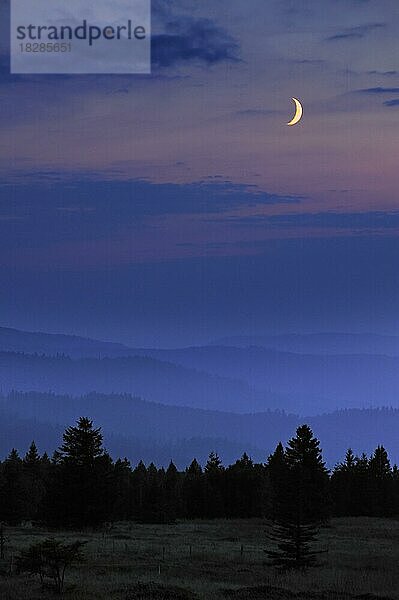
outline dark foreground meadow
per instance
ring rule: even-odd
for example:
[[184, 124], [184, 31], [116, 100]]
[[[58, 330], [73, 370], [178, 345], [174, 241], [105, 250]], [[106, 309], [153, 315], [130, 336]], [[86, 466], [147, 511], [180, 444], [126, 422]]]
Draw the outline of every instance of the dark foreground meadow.
[[[63, 596], [69, 600], [184, 600], [243, 599], [264, 600], [369, 600], [386, 599], [399, 600], [399, 521], [373, 518], [332, 519], [328, 528], [324, 529], [320, 538], [320, 548], [329, 551], [320, 555], [321, 566], [311, 569], [306, 573], [280, 573], [266, 564], [264, 549], [269, 546], [266, 535], [267, 523], [262, 520], [181, 521], [174, 525], [144, 525], [120, 523], [105, 533], [57, 532], [39, 529], [7, 528], [6, 563], [32, 543], [53, 536], [65, 541], [88, 540], [84, 550], [85, 562], [72, 568], [66, 575], [66, 587]], [[43, 589], [37, 579], [13, 574], [0, 575], [0, 599], [5, 600], [32, 600], [57, 597], [52, 590]]]

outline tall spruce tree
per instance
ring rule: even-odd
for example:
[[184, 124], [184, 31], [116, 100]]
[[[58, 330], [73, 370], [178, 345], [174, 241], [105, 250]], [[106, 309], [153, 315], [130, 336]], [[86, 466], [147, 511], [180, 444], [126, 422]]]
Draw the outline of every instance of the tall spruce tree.
[[40, 506], [45, 493], [45, 464], [42, 460], [38, 452], [35, 442], [33, 440], [23, 460], [23, 464], [25, 479], [25, 484], [27, 491], [27, 511], [26, 518], [32, 520], [38, 518], [40, 509]]
[[166, 519], [163, 490], [165, 475], [165, 471], [162, 469], [158, 470], [154, 463], [151, 463], [148, 467], [147, 472], [145, 490], [145, 499], [141, 511], [141, 521], [149, 523], [164, 523]]
[[378, 446], [369, 461], [369, 476], [371, 512], [373, 516], [390, 516], [394, 513], [395, 508], [392, 502], [393, 492], [393, 476], [388, 454], [383, 446]]
[[63, 443], [59, 450], [62, 460], [78, 467], [83, 467], [90, 468], [94, 466], [97, 459], [103, 455], [104, 451], [102, 446], [103, 442], [103, 438], [101, 432], [101, 428], [93, 429], [93, 422], [89, 419], [85, 417], [81, 417], [78, 421], [76, 426], [68, 427], [63, 434]]
[[185, 472], [183, 483], [183, 510], [186, 518], [200, 518], [204, 516], [204, 476], [202, 467], [195, 458]]
[[33, 440], [29, 448], [29, 449], [24, 458], [24, 461], [25, 465], [35, 467], [33, 468], [38, 468], [40, 464], [41, 459], [36, 445], [34, 441]]
[[290, 440], [283, 456], [279, 448], [280, 461], [284, 455], [285, 469], [284, 477], [280, 482], [274, 508], [275, 522], [270, 538], [277, 544], [277, 549], [266, 551], [273, 564], [278, 567], [284, 568], [305, 569], [315, 564], [318, 551], [313, 547], [317, 538], [318, 526], [327, 520], [329, 513], [328, 485], [329, 481], [328, 473], [322, 458], [319, 441], [313, 436], [313, 432], [306, 424], [297, 429], [296, 436]]
[[18, 524], [27, 518], [29, 510], [28, 511], [29, 501], [24, 473], [23, 462], [16, 449], [13, 449], [3, 463], [0, 494], [0, 520], [13, 525]]
[[204, 480], [205, 484], [205, 513], [208, 518], [219, 518], [224, 516], [224, 468], [217, 453], [211, 452], [205, 467], [204, 472], [205, 476]]
[[181, 485], [181, 477], [173, 461], [171, 461], [165, 474], [163, 495], [164, 493], [165, 519], [166, 521], [171, 522], [175, 521], [177, 517], [181, 514], [182, 510]]
[[113, 482], [113, 466], [111, 458], [105, 452], [102, 445], [103, 440], [100, 428], [96, 429], [90, 419], [83, 417], [78, 420], [76, 426], [66, 428], [63, 437], [63, 443], [54, 459], [54, 477], [51, 488], [54, 494], [50, 503], [52, 507], [53, 520], [61, 522], [64, 526], [95, 526], [110, 519], [112, 513], [114, 489]]
[[114, 466], [113, 475], [113, 483], [116, 499], [113, 508], [112, 514], [113, 520], [119, 520], [117, 521], [128, 520], [132, 517], [133, 509], [132, 472], [130, 463], [126, 458], [122, 459], [117, 459]]
[[143, 461], [140, 461], [133, 471], [132, 476], [133, 500], [133, 517], [137, 520], [141, 520], [143, 513], [146, 501], [147, 475], [147, 469]]
[[263, 465], [255, 464], [245, 452], [242, 457], [226, 469], [225, 474], [225, 506], [226, 516], [230, 518], [248, 518], [260, 516], [264, 516], [268, 512], [267, 491], [268, 491], [266, 470]]
[[282, 443], [280, 441], [273, 454], [271, 454], [268, 458], [266, 466], [271, 485], [271, 490], [272, 494], [271, 501], [271, 515], [273, 519], [278, 519], [280, 499], [284, 496], [285, 490], [284, 486], [286, 485], [288, 467], [284, 448]]
[[359, 507], [358, 504], [358, 458], [353, 452], [350, 447], [346, 453], [344, 461], [340, 463], [335, 467], [331, 477], [331, 491], [334, 508], [334, 514], [341, 516], [347, 515], [354, 516], [358, 514]]

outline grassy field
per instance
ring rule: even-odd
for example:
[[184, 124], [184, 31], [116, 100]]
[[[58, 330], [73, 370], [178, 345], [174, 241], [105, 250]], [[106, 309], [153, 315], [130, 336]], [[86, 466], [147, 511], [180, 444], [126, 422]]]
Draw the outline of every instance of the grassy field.
[[[179, 522], [175, 525], [143, 525], [119, 523], [106, 533], [52, 532], [37, 529], [7, 528], [7, 560], [32, 543], [50, 536], [65, 540], [88, 540], [85, 552], [86, 562], [67, 572], [65, 598], [72, 600], [219, 600], [223, 599], [242, 600], [354, 600], [399, 599], [399, 521], [359, 518], [333, 520], [330, 527], [322, 531], [320, 546], [329, 551], [322, 555], [322, 565], [306, 574], [278, 573], [265, 564], [264, 549], [268, 547], [265, 522], [260, 520]], [[41, 589], [38, 580], [15, 575], [0, 575], [0, 600], [33, 600], [54, 597], [53, 591]]]

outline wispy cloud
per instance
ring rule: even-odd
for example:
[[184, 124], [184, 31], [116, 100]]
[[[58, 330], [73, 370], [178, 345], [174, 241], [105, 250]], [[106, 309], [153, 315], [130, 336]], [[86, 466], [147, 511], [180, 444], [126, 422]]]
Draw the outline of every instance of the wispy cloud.
[[[152, 66], [154, 70], [161, 69], [165, 70], [169, 68], [185, 64], [199, 63], [208, 66], [224, 62], [239, 62], [240, 45], [237, 40], [226, 30], [211, 19], [198, 16], [189, 16], [178, 12], [176, 5], [166, 0], [158, 0], [153, 3], [152, 11], [153, 21], [151, 41], [152, 45]], [[8, 40], [9, 34], [4, 24], [10, 21], [8, 2], [0, 2], [0, 83], [4, 85], [11, 82], [35, 82], [54, 81], [54, 76], [19, 76], [10, 74], [9, 64], [10, 58], [9, 43], [4, 43], [4, 39]], [[58, 81], [71, 80], [70, 76], [57, 76]]]
[[[252, 185], [235, 184], [222, 178], [200, 181], [193, 184], [154, 184], [141, 180], [127, 181], [91, 180], [89, 175], [85, 180], [65, 179], [59, 182], [57, 173], [43, 172], [38, 179], [12, 185], [12, 194], [8, 185], [0, 186], [0, 253], [4, 264], [40, 266], [48, 264], [70, 266], [82, 261], [87, 265], [122, 264], [184, 258], [194, 256], [187, 244], [196, 242], [199, 246], [194, 255], [200, 256], [214, 244], [212, 252], [220, 253], [219, 243], [241, 239], [241, 231], [229, 226], [229, 215], [235, 212], [244, 214], [301, 201], [300, 197], [269, 194]], [[245, 239], [253, 236], [250, 231], [244, 233]]]
[[236, 40], [226, 31], [208, 19], [199, 20], [184, 18], [166, 24], [166, 32], [154, 35], [152, 39], [152, 62], [154, 66], [163, 68], [189, 62], [200, 62], [207, 65], [216, 64], [222, 62], [237, 62], [239, 58], [239, 46]]
[[372, 88], [368, 88], [360, 89], [355, 91], [356, 93], [365, 94], [377, 94], [375, 95], [383, 94], [394, 94], [399, 93], [399, 87], [370, 87]]
[[311, 228], [362, 231], [365, 233], [376, 232], [391, 231], [399, 228], [399, 211], [376, 211], [354, 212], [336, 212], [331, 211], [327, 212], [309, 213], [307, 212], [272, 215], [256, 214], [246, 216], [234, 215], [228, 217], [229, 223], [238, 227], [249, 227], [295, 229]]
[[293, 64], [308, 65], [312, 65], [317, 66], [324, 65], [327, 61], [323, 59], [295, 59], [291, 61]]
[[391, 77], [399, 75], [399, 71], [395, 70], [388, 70], [384, 71], [380, 70], [371, 70], [366, 72], [369, 75], [374, 75], [387, 77]]
[[237, 110], [234, 114], [237, 116], [246, 117], [251, 117], [266, 116], [273, 115], [278, 113], [278, 111], [270, 109], [243, 109], [238, 111]]
[[[0, 245], [10, 243], [18, 235], [30, 240], [31, 244], [42, 244], [45, 240], [79, 238], [93, 238], [111, 235], [120, 228], [137, 224], [149, 223], [148, 219], [190, 215], [205, 216], [215, 213], [222, 218], [233, 210], [298, 201], [299, 197], [269, 194], [252, 185], [236, 184], [219, 178], [188, 184], [154, 184], [143, 180], [117, 181], [91, 179], [89, 175], [85, 178], [77, 179], [57, 172], [43, 171], [26, 178], [23, 185], [21, 175], [18, 184], [12, 181], [12, 196], [6, 183], [0, 186], [0, 217], [17, 218], [23, 221], [23, 232], [0, 230]], [[66, 213], [74, 220], [73, 227], [65, 218]], [[37, 225], [40, 224], [40, 236], [36, 238]]]
[[386, 28], [386, 23], [376, 22], [348, 28], [341, 32], [339, 32], [327, 38], [327, 41], [335, 41], [357, 39], [362, 39], [372, 32], [376, 30]]
[[399, 105], [399, 99], [394, 99], [383, 102], [385, 103], [383, 104], [388, 107], [398, 107]]

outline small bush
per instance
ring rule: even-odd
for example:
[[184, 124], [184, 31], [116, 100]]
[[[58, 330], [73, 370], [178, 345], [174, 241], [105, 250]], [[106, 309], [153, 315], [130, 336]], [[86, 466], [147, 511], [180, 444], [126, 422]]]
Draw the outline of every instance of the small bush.
[[59, 595], [63, 592], [66, 570], [74, 563], [83, 562], [83, 556], [81, 550], [86, 542], [77, 541], [70, 544], [65, 544], [50, 537], [42, 542], [33, 544], [26, 550], [21, 553], [17, 560], [17, 566], [20, 573], [27, 573], [38, 576], [43, 586], [51, 585]]

